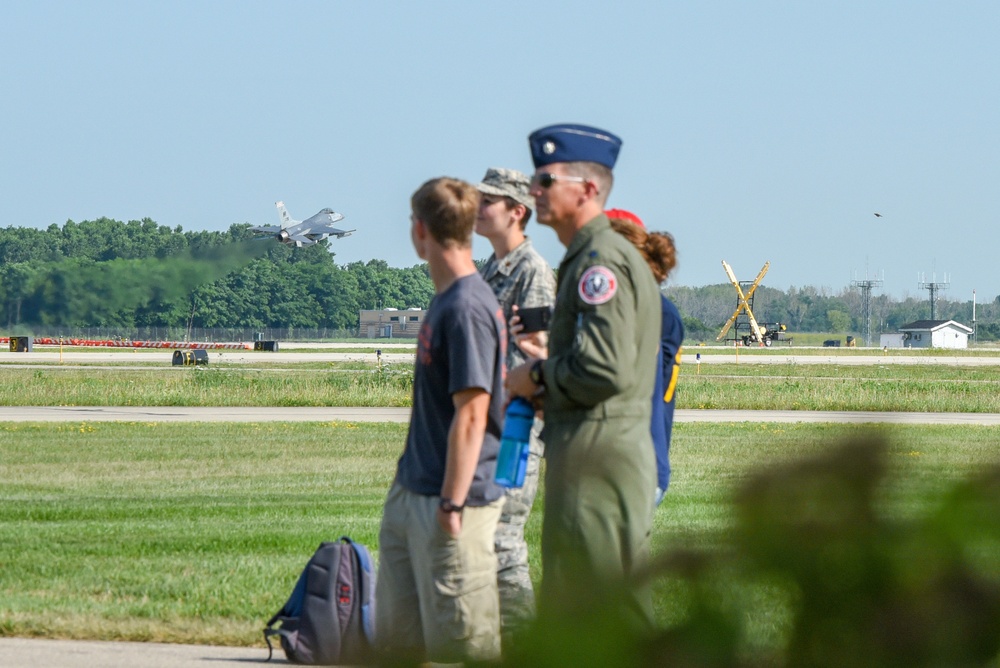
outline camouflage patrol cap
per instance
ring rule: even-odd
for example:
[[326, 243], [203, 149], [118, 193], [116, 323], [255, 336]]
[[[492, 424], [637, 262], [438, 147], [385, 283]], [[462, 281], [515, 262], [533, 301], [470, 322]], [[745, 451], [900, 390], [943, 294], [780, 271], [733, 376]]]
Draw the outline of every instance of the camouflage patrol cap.
[[534, 197], [529, 194], [530, 184], [530, 178], [525, 174], [517, 170], [504, 168], [489, 168], [482, 180], [477, 186], [478, 190], [485, 194], [508, 197], [532, 210], [536, 207]]

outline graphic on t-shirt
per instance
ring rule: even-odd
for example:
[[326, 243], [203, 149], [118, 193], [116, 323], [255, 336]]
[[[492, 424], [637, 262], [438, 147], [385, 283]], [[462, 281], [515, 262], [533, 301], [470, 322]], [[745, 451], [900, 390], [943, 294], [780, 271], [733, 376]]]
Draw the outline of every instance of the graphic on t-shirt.
[[427, 366], [431, 364], [432, 358], [431, 353], [432, 327], [430, 321], [424, 320], [421, 326], [418, 336], [418, 341], [417, 362], [422, 365]]

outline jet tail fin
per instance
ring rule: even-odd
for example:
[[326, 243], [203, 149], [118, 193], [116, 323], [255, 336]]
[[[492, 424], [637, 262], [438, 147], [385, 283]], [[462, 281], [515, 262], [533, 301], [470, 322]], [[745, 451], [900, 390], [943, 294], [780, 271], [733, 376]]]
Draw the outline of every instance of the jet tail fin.
[[288, 227], [296, 222], [292, 220], [284, 205], [283, 201], [278, 201], [276, 204], [277, 211], [278, 210], [282, 228]]

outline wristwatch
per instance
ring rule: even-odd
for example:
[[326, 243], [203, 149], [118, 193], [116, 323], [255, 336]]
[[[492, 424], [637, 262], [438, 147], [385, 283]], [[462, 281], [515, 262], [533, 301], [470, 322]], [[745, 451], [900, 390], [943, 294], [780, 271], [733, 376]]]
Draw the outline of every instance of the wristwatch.
[[442, 497], [439, 503], [439, 509], [447, 513], [453, 513], [460, 512], [464, 509], [464, 505], [455, 505], [450, 498]]
[[536, 385], [541, 386], [545, 386], [545, 382], [543, 372], [543, 360], [536, 360], [532, 365], [529, 371], [529, 379]]

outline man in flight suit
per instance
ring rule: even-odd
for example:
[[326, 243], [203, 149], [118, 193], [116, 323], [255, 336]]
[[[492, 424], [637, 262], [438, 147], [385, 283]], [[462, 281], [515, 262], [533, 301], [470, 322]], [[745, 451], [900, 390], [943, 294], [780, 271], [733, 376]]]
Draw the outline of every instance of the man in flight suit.
[[648, 562], [657, 470], [650, 432], [651, 403], [660, 333], [659, 292], [648, 266], [634, 246], [611, 228], [603, 209], [613, 182], [612, 172], [622, 141], [605, 130], [580, 125], [562, 124], [539, 129], [528, 138], [536, 170], [531, 185], [539, 223], [553, 227], [567, 251], [559, 267], [555, 310], [551, 326], [547, 359], [531, 359], [508, 373], [507, 386], [512, 395], [542, 398], [545, 419], [546, 467], [542, 544], [543, 574], [539, 595], [539, 616], [560, 615], [586, 608], [595, 593], [613, 592], [627, 623], [643, 629], [652, 623], [651, 594], [647, 586], [634, 586], [628, 580]]

